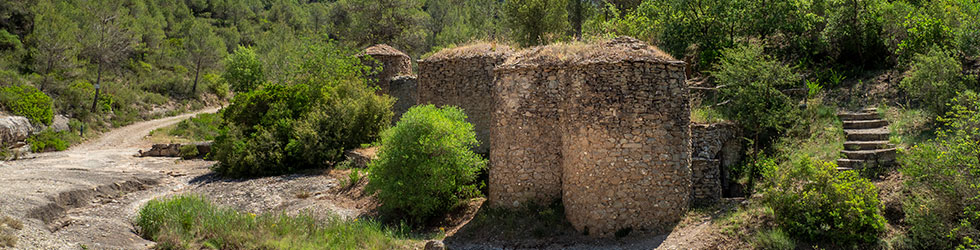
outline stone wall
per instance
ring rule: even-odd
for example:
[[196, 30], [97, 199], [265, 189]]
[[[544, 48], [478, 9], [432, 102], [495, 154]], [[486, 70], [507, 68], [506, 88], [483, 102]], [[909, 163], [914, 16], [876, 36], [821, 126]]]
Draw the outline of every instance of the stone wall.
[[496, 69], [493, 124], [490, 155], [490, 205], [516, 207], [527, 202], [546, 203], [560, 198], [565, 208], [566, 217], [577, 230], [600, 236], [609, 236], [624, 228], [641, 233], [663, 233], [670, 230], [687, 209], [691, 193], [690, 139], [688, 90], [685, 82], [684, 63], [671, 58], [657, 49], [630, 38], [620, 38], [596, 44], [555, 45], [528, 49], [517, 53]]
[[474, 151], [486, 154], [490, 147], [490, 127], [494, 104], [492, 96], [494, 80], [493, 69], [505, 61], [511, 50], [507, 46], [488, 43], [479, 43], [440, 51], [419, 62], [419, 73], [417, 99], [419, 104], [433, 104], [437, 106], [444, 106], [449, 105], [461, 107], [468, 116], [467, 121], [473, 124], [480, 145]]
[[401, 76], [397, 76], [390, 79], [389, 83], [390, 87], [389, 91], [389, 95], [395, 98], [396, 100], [392, 108], [394, 115], [392, 119], [392, 124], [395, 124], [405, 112], [413, 106], [417, 104], [416, 98], [417, 92], [417, 80], [415, 76], [408, 76], [405, 75]]
[[714, 202], [722, 198], [724, 189], [733, 178], [729, 178], [727, 170], [740, 161], [743, 152], [738, 129], [733, 123], [717, 123], [715, 124], [691, 124], [692, 163], [693, 183], [691, 197], [693, 202], [702, 204]]

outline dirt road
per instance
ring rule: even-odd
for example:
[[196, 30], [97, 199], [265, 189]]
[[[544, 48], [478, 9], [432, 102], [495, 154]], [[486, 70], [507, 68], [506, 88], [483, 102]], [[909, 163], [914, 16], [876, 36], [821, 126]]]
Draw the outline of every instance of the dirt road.
[[16, 249], [142, 249], [153, 244], [136, 236], [131, 221], [137, 210], [146, 200], [175, 191], [185, 184], [191, 176], [203, 174], [211, 163], [203, 161], [179, 161], [175, 158], [145, 158], [133, 157], [141, 149], [149, 148], [150, 143], [142, 139], [152, 130], [173, 124], [199, 113], [214, 113], [218, 108], [212, 108], [192, 113], [138, 123], [110, 131], [99, 138], [73, 147], [66, 151], [38, 154], [36, 158], [6, 162], [0, 162], [0, 215], [7, 215], [22, 221], [25, 227], [17, 232], [18, 241]]

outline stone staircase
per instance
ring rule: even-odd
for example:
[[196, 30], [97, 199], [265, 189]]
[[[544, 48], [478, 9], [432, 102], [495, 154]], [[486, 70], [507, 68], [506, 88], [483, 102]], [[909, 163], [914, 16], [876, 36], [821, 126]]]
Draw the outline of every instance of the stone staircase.
[[840, 153], [845, 156], [837, 161], [839, 170], [848, 170], [866, 168], [888, 166], [895, 163], [897, 153], [894, 145], [889, 143], [889, 138], [890, 132], [888, 128], [889, 123], [880, 117], [875, 108], [866, 108], [858, 112], [846, 112], [838, 113], [839, 118], [843, 121], [843, 126], [846, 139], [844, 146], [844, 150]]

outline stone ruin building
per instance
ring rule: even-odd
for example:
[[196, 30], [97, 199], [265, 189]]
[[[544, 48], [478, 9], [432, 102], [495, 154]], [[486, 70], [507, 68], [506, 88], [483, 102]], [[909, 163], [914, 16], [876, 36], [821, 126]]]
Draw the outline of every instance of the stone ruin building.
[[688, 208], [691, 184], [690, 153], [690, 113], [684, 63], [673, 59], [655, 48], [631, 38], [619, 38], [607, 42], [585, 45], [553, 45], [528, 49], [517, 53], [496, 69], [494, 128], [491, 137], [490, 203], [497, 206], [518, 206], [524, 202], [546, 202], [562, 199], [567, 219], [577, 230], [600, 236], [609, 236], [622, 229], [645, 233], [662, 233], [670, 230]]
[[451, 105], [461, 107], [474, 125], [481, 147], [476, 151], [489, 154], [489, 202], [491, 206], [516, 208], [529, 203], [547, 204], [559, 200], [563, 203], [567, 219], [578, 230], [596, 236], [610, 236], [621, 230], [643, 233], [663, 233], [669, 231], [693, 202], [712, 202], [721, 198], [726, 178], [724, 169], [737, 162], [740, 148], [734, 126], [690, 124], [689, 91], [686, 84], [685, 63], [635, 39], [624, 37], [593, 44], [559, 44], [514, 51], [503, 45], [481, 43], [440, 51], [418, 62], [419, 78], [390, 78], [389, 88], [411, 98], [403, 109], [419, 104]]
[[723, 190], [733, 190], [734, 176], [730, 176], [728, 170], [741, 161], [743, 150], [740, 138], [740, 131], [733, 123], [717, 123], [715, 124], [691, 124], [691, 136], [692, 158], [691, 164], [692, 174], [692, 187], [691, 198], [693, 203], [700, 204], [709, 204], [719, 200], [724, 196], [732, 196], [732, 194], [724, 194]]
[[[368, 76], [368, 78], [374, 80], [379, 90], [379, 94], [386, 94], [397, 99], [393, 106], [394, 116], [391, 123], [396, 122], [404, 112], [416, 104], [415, 87], [416, 82], [412, 69], [411, 58], [406, 54], [390, 46], [384, 44], [380, 44], [366, 48], [363, 53], [359, 55], [363, 64], [372, 67], [376, 67], [381, 66], [381, 71]], [[373, 60], [368, 60], [366, 56], [370, 56]]]
[[451, 105], [461, 107], [468, 116], [468, 122], [473, 124], [480, 145], [474, 150], [478, 153], [487, 154], [490, 149], [490, 134], [494, 109], [494, 68], [502, 63], [512, 52], [509, 46], [490, 43], [477, 43], [472, 45], [442, 50], [424, 59], [419, 61], [418, 102], [422, 104], [432, 104], [438, 106]]

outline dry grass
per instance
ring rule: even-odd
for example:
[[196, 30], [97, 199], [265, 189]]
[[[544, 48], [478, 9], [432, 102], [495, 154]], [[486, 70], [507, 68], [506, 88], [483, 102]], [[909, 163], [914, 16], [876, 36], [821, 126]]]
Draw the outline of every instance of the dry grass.
[[23, 225], [21, 221], [15, 219], [8, 216], [2, 216], [0, 219], [0, 248], [5, 247], [13, 247], [16, 245], [17, 239], [16, 235], [12, 234], [12, 231], [15, 231], [23, 229]]
[[465, 45], [456, 47], [442, 49], [424, 58], [425, 61], [437, 61], [449, 59], [470, 58], [478, 56], [490, 56], [499, 57], [508, 56], [515, 51], [507, 44], [494, 41], [474, 41]]
[[408, 55], [399, 50], [392, 47], [386, 44], [379, 44], [368, 47], [364, 51], [364, 55], [379, 56], [403, 56], [408, 57]]
[[504, 65], [516, 66], [521, 65], [545, 65], [568, 64], [579, 64], [605, 62], [636, 61], [647, 61], [662, 62], [677, 61], [673, 57], [655, 47], [629, 37], [620, 37], [614, 39], [590, 43], [577, 42], [567, 43], [557, 43], [549, 45], [529, 48], [518, 52], [507, 60]]

